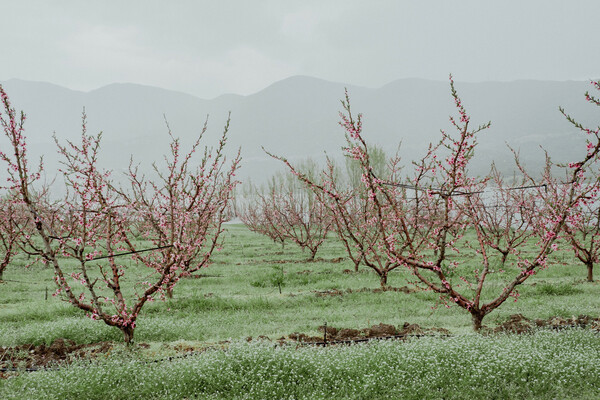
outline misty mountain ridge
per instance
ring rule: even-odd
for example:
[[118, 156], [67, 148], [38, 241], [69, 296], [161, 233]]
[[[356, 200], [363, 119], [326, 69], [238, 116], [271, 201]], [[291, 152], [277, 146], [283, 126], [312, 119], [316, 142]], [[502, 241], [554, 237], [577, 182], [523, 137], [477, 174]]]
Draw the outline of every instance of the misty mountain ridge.
[[[59, 159], [55, 149], [53, 134], [61, 141], [78, 139], [81, 132], [81, 115], [85, 106], [88, 134], [103, 132], [101, 164], [116, 171], [126, 170], [132, 154], [143, 170], [149, 170], [152, 161], [160, 162], [169, 142], [165, 117], [175, 137], [181, 137], [183, 146], [191, 143], [200, 132], [208, 114], [208, 130], [203, 140], [204, 146], [216, 146], [230, 111], [231, 121], [227, 152], [231, 157], [241, 146], [243, 159], [239, 177], [243, 180], [250, 178], [255, 182], [262, 182], [283, 166], [263, 153], [261, 147], [294, 161], [310, 157], [322, 161], [326, 154], [336, 159], [342, 159], [341, 146], [345, 145], [344, 131], [338, 124], [344, 90], [348, 88], [353, 114], [363, 113], [363, 133], [366, 140], [383, 148], [392, 156], [402, 141], [399, 153], [408, 165], [425, 154], [429, 143], [440, 141], [440, 129], [453, 133], [448, 117], [456, 114], [448, 82], [419, 79], [398, 79], [379, 88], [368, 88], [303, 76], [295, 76], [277, 82], [256, 93], [247, 96], [227, 94], [208, 100], [184, 93], [150, 86], [127, 83], [115, 83], [87, 92], [73, 90], [49, 83], [12, 79], [2, 83], [15, 108], [27, 113], [26, 131], [32, 160], [43, 154], [48, 174], [56, 171]], [[470, 170], [473, 175], [486, 175], [493, 160], [504, 174], [511, 176], [515, 166], [507, 144], [520, 151], [521, 159], [528, 168], [539, 171], [544, 159], [543, 146], [557, 162], [577, 161], [585, 152], [585, 138], [558, 111], [559, 105], [584, 125], [597, 126], [597, 110], [585, 102], [583, 94], [590, 88], [589, 82], [569, 81], [563, 82], [522, 80], [510, 82], [492, 82], [470, 83], [457, 81], [455, 85], [474, 126], [491, 121], [492, 127], [482, 132]]]

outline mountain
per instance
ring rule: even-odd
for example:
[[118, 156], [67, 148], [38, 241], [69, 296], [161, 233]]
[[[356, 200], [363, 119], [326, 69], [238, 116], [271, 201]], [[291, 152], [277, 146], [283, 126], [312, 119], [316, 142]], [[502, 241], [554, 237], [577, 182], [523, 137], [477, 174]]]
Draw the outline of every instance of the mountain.
[[[282, 164], [269, 158], [260, 146], [294, 161], [308, 157], [323, 159], [326, 153], [335, 158], [341, 158], [341, 146], [345, 144], [344, 133], [338, 123], [344, 90], [347, 86], [354, 113], [363, 113], [365, 139], [382, 147], [391, 155], [402, 142], [399, 153], [407, 163], [425, 154], [428, 143], [439, 141], [441, 128], [451, 132], [448, 116], [455, 113], [448, 83], [418, 79], [401, 79], [375, 89], [354, 86], [303, 76], [294, 76], [275, 83], [255, 94], [244, 96], [229, 94], [208, 100], [179, 92], [135, 84], [116, 83], [88, 92], [75, 91], [47, 83], [11, 79], [2, 83], [16, 109], [23, 109], [28, 115], [26, 129], [32, 156], [44, 155], [47, 172], [57, 171], [58, 159], [53, 142], [53, 134], [61, 141], [77, 139], [81, 131], [81, 115], [85, 106], [88, 133], [103, 132], [102, 163], [116, 171], [127, 169], [131, 155], [147, 171], [153, 161], [160, 161], [168, 143], [166, 119], [174, 135], [182, 138], [182, 144], [188, 144], [199, 134], [208, 115], [208, 130], [202, 141], [209, 147], [216, 144], [230, 111], [231, 121], [228, 148], [231, 155], [241, 146], [243, 158], [240, 178], [261, 182]], [[596, 110], [585, 102], [583, 95], [589, 88], [588, 82], [515, 81], [508, 82], [456, 83], [456, 88], [474, 124], [492, 121], [492, 127], [481, 134], [471, 173], [479, 175], [487, 174], [492, 160], [508, 175], [514, 170], [514, 162], [506, 144], [520, 151], [522, 159], [528, 167], [539, 171], [544, 155], [541, 145], [558, 161], [574, 160], [585, 151], [584, 138], [569, 124], [558, 110], [559, 105], [582, 122], [594, 126]]]

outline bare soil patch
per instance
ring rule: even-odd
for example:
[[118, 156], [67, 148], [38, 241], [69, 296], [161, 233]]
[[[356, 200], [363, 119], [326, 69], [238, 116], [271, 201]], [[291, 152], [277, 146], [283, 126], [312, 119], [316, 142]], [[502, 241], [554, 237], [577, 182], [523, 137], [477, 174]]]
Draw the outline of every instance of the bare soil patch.
[[279, 340], [288, 340], [305, 343], [324, 343], [325, 339], [329, 342], [333, 343], [338, 342], [342, 343], [346, 342], [365, 341], [370, 339], [401, 338], [419, 335], [432, 335], [436, 334], [449, 335], [450, 332], [442, 328], [424, 328], [416, 324], [411, 324], [407, 322], [401, 326], [397, 326], [382, 323], [366, 328], [361, 329], [347, 328], [338, 328], [330, 326], [320, 326], [319, 331], [323, 333], [321, 336], [310, 336], [303, 333], [296, 332], [291, 334], [286, 338], [282, 338]]
[[515, 333], [517, 334], [530, 333], [537, 328], [561, 329], [572, 328], [589, 328], [600, 331], [600, 318], [596, 318], [586, 315], [574, 316], [570, 318], [556, 317], [551, 317], [547, 319], [529, 319], [520, 314], [514, 314], [507, 318], [509, 319], [491, 331], [495, 333]]
[[295, 272], [299, 275], [307, 275], [313, 273], [313, 271], [308, 269], [304, 269], [306, 270]]
[[394, 292], [413, 293], [418, 290], [414, 288], [410, 288], [406, 286], [398, 287], [393, 287], [389, 286], [384, 288], [371, 288], [349, 289], [334, 289], [318, 291], [311, 291], [319, 297], [342, 296], [346, 294], [365, 292], [371, 293]]
[[[90, 344], [76, 344], [73, 340], [58, 338], [49, 346], [43, 344], [39, 345], [27, 344], [10, 347], [4, 346], [0, 347], [0, 379], [8, 377], [13, 371], [26, 370], [33, 370], [60, 367], [71, 363], [76, 360], [90, 360], [110, 353], [114, 346], [113, 342], [101, 342]], [[347, 343], [377, 339], [406, 338], [418, 336], [440, 335], [445, 336], [451, 334], [447, 329], [435, 327], [427, 328], [407, 322], [397, 326], [382, 323], [361, 329], [351, 328], [341, 328], [330, 326], [320, 326], [318, 329], [321, 334], [317, 336], [313, 336], [297, 332], [292, 333], [276, 340], [280, 343], [289, 343], [324, 344]], [[547, 319], [530, 319], [520, 314], [514, 314], [498, 327], [486, 329], [486, 333], [511, 333], [522, 334], [531, 333], [536, 329], [542, 328], [551, 329], [588, 328], [600, 332], [600, 318], [596, 318], [586, 315], [568, 318], [558, 317], [551, 317]], [[179, 344], [173, 348], [177, 353], [184, 352], [198, 352], [198, 347]], [[340, 295], [353, 292], [343, 291], [327, 291], [327, 295]], [[272, 340], [268, 337], [260, 335], [257, 340]], [[149, 348], [148, 344], [142, 343], [136, 345], [142, 348]], [[253, 337], [249, 337], [245, 340], [252, 341]], [[228, 340], [218, 344], [227, 344]], [[364, 290], [374, 291], [366, 288]]]
[[39, 345], [27, 344], [12, 347], [0, 346], [0, 369], [5, 372], [16, 369], [35, 369], [50, 368], [70, 363], [78, 359], [92, 359], [98, 357], [99, 355], [109, 353], [113, 347], [112, 342], [102, 342], [90, 344], [77, 344], [73, 341], [68, 339], [58, 338], [49, 346], [43, 344]]

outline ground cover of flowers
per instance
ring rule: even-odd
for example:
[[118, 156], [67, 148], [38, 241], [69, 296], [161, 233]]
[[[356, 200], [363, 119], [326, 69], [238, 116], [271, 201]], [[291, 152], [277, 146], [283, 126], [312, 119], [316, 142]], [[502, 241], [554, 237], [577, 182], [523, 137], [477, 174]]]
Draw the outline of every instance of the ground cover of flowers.
[[386, 398], [431, 399], [584, 398], [600, 398], [600, 337], [591, 330], [576, 330], [540, 331], [531, 335], [503, 335], [488, 337], [477, 335], [462, 335], [450, 338], [421, 338], [406, 342], [384, 341], [350, 346], [314, 347], [275, 346], [270, 342], [235, 342], [224, 349], [212, 349], [190, 357], [157, 363], [145, 363], [135, 356], [135, 352], [125, 353], [99, 361], [77, 363], [55, 371], [44, 371], [21, 375], [0, 381], [0, 399], [68, 399], [72, 398], [101, 399], [167, 399], [202, 398], [251, 399], [377, 399]]
[[[32, 261], [20, 254], [6, 271], [0, 287], [0, 349], [10, 349], [10, 357], [0, 355], [0, 367], [36, 368], [61, 364], [58, 370], [0, 373], [0, 399], [87, 398], [176, 398], [447, 398], [599, 398], [600, 336], [595, 332], [600, 307], [599, 282], [585, 282], [585, 268], [568, 251], [553, 253], [548, 267], [519, 287], [521, 298], [507, 303], [486, 318], [484, 331], [527, 332], [520, 336], [473, 335], [469, 316], [464, 310], [439, 303], [437, 295], [412, 285], [413, 277], [404, 269], [393, 270], [389, 278], [390, 290], [381, 290], [378, 277], [362, 265], [356, 273], [335, 236], [329, 237], [313, 262], [308, 262], [306, 253], [289, 244], [283, 247], [247, 230], [242, 225], [227, 225], [224, 249], [216, 254], [211, 265], [201, 271], [201, 277], [180, 281], [172, 299], [150, 303], [141, 313], [133, 350], [125, 348], [119, 331], [93, 320], [57, 297], [53, 297], [52, 270], [37, 264], [25, 268]], [[411, 333], [448, 332], [452, 338], [425, 338], [404, 342], [382, 342], [369, 345], [297, 348], [293, 337], [323, 337], [323, 323], [330, 329], [357, 331], [362, 338], [375, 327], [393, 326], [399, 334], [412, 327]], [[191, 351], [201, 354], [170, 362], [151, 362], [157, 359], [184, 354]], [[246, 343], [248, 337], [268, 336], [272, 341]], [[132, 275], [146, 273], [134, 264], [126, 264]], [[328, 333], [329, 340], [348, 339], [348, 335]], [[472, 250], [465, 247], [460, 256], [468, 258]], [[290, 344], [282, 347], [277, 342], [283, 336]], [[499, 273], [491, 283], [503, 284]], [[569, 330], [564, 327], [585, 327], [590, 330]], [[531, 337], [531, 331], [543, 329]]]

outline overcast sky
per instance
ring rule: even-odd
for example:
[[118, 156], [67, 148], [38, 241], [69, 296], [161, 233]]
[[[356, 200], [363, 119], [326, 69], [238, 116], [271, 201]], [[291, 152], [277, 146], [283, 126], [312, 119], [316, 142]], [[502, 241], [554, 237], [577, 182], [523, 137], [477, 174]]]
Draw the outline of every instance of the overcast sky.
[[473, 81], [529, 79], [550, 80], [584, 80], [600, 78], [600, 0], [307, 0], [163, 0], [111, 0], [93, 1], [71, 0], [0, 0], [0, 33], [1, 37], [0, 80], [15, 78], [51, 82], [74, 89], [90, 90], [115, 82], [134, 82], [187, 92], [203, 98], [211, 98], [226, 93], [250, 94], [291, 75], [307, 75], [361, 86], [378, 87], [395, 79], [415, 77], [444, 80], [451, 71], [459, 81]]

